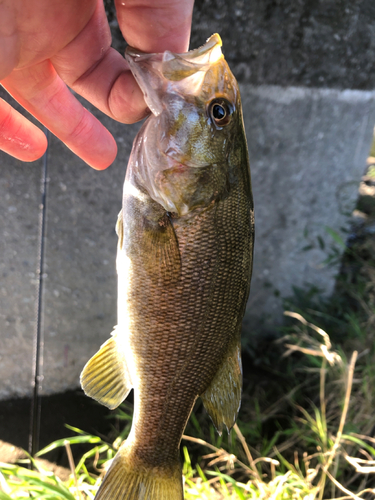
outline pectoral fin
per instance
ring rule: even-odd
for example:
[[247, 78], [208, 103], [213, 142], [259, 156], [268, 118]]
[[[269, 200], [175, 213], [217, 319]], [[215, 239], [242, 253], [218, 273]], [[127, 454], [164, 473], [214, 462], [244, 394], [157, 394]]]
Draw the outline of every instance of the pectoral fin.
[[116, 232], [118, 236], [118, 245], [119, 249], [122, 249], [123, 243], [123, 214], [122, 209], [121, 209], [118, 215], [117, 221], [116, 224]]
[[114, 409], [126, 398], [132, 387], [123, 353], [118, 348], [115, 335], [104, 343], [100, 349], [88, 362], [85, 366], [81, 374], [81, 386], [86, 394], [110, 409]]
[[142, 237], [141, 253], [142, 263], [147, 272], [154, 282], [161, 281], [164, 286], [174, 283], [180, 278], [181, 270], [181, 260], [178, 242], [172, 223], [168, 215], [166, 214], [156, 222], [145, 221], [145, 225]]
[[201, 396], [203, 403], [215, 426], [220, 435], [224, 424], [229, 432], [235, 423], [240, 406], [241, 401], [242, 379], [242, 368], [240, 343], [236, 338], [227, 355], [207, 389]]

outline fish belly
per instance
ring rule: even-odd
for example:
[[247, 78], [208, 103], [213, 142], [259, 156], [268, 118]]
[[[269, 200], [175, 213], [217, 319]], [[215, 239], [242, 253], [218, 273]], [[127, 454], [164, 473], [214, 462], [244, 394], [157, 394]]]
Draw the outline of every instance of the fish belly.
[[[163, 269], [168, 263], [158, 262], [153, 272], [144, 263], [143, 254], [120, 252], [119, 264], [119, 324], [116, 332], [125, 356], [129, 382], [134, 389], [134, 412], [131, 432], [116, 456], [96, 496], [97, 500], [183, 500], [183, 492], [179, 448], [182, 435], [195, 401], [200, 395], [218, 430], [223, 422], [228, 428], [233, 425], [238, 411], [241, 387], [239, 386], [228, 416], [220, 405], [234, 395], [224, 393], [232, 391], [226, 371], [219, 373], [229, 360], [240, 372], [240, 328], [249, 292], [252, 258], [253, 231], [252, 200], [245, 183], [234, 188], [228, 197], [191, 217], [178, 219], [173, 222], [181, 259], [181, 272], [177, 281], [174, 276], [168, 282], [168, 269]], [[134, 236], [134, 248], [139, 249], [139, 239], [133, 225], [127, 236], [128, 241]], [[134, 212], [124, 209], [124, 220], [129, 216], [134, 223]], [[240, 385], [241, 373], [236, 373], [237, 381]]]
[[129, 368], [135, 393], [135, 405], [132, 434], [133, 450], [139, 459], [149, 464], [166, 463], [177, 460], [181, 436], [196, 398], [204, 392], [211, 381], [234, 339], [239, 340], [240, 326], [249, 289], [250, 261], [250, 211], [245, 198], [242, 206], [238, 204], [238, 193], [234, 192], [232, 196], [213, 206], [196, 216], [174, 224], [181, 256], [181, 277], [177, 284], [160, 284], [141, 268], [133, 267], [129, 282], [125, 315], [131, 326], [127, 333]]

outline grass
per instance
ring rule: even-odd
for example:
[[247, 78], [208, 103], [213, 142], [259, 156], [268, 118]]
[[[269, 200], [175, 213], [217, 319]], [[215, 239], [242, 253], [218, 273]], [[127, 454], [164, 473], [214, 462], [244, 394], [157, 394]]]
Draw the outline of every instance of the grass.
[[[369, 390], [363, 380], [357, 377], [367, 367], [359, 362], [365, 359], [365, 354], [354, 351], [349, 360], [342, 354], [334, 350], [327, 333], [298, 314], [289, 312], [288, 316], [295, 322], [294, 331], [290, 331], [280, 342], [285, 348], [284, 359], [300, 355], [306, 362], [306, 376], [318, 379], [319, 394], [317, 402], [311, 401], [309, 406], [301, 407], [294, 396], [289, 399], [297, 415], [289, 423], [289, 428], [279, 429], [277, 436], [261, 446], [267, 454], [262, 455], [257, 448], [250, 446], [240, 428], [249, 434], [251, 441], [256, 433], [241, 422], [235, 425], [227, 439], [214, 437], [212, 426], [208, 427], [208, 439], [203, 438], [206, 432], [201, 424], [199, 414], [192, 419], [189, 429], [194, 431], [195, 436], [183, 435], [183, 470], [186, 500], [200, 499], [221, 500], [226, 499], [320, 500], [327, 498], [341, 500], [375, 498], [375, 493], [373, 476], [375, 471], [375, 440], [358, 431], [354, 416], [368, 404], [362, 392]], [[118, 413], [124, 424], [123, 432], [112, 442], [107, 442], [97, 436], [89, 435], [78, 429], [70, 427], [77, 435], [53, 443], [39, 452], [38, 456], [44, 455], [56, 447], [65, 447], [70, 463], [70, 478], [65, 481], [60, 480], [55, 474], [44, 469], [37, 460], [29, 457], [24, 464], [0, 464], [0, 500], [27, 498], [78, 500], [93, 499], [101, 481], [105, 469], [129, 431], [131, 419], [129, 408], [125, 406]], [[80, 459], [74, 460], [74, 444], [90, 444], [90, 448]], [[258, 432], [261, 431], [261, 413], [258, 413]], [[27, 466], [30, 462], [34, 465], [31, 471]]]
[[[247, 376], [239, 420], [228, 436], [218, 436], [201, 407], [196, 408], [189, 421], [182, 443], [183, 470], [186, 500], [229, 500], [233, 499], [310, 500], [375, 499], [375, 327], [375, 236], [361, 237], [349, 243], [341, 260], [344, 239], [334, 231], [327, 229], [327, 239], [320, 238], [318, 245], [327, 249], [326, 264], [341, 262], [341, 270], [333, 297], [323, 301], [320, 291], [315, 288], [296, 290], [295, 296], [286, 301], [286, 323], [281, 338], [266, 347], [267, 355], [259, 353], [256, 371]], [[38, 459], [29, 458], [17, 464], [0, 464], [0, 500], [20, 499], [25, 498], [79, 500], [93, 499], [106, 469], [130, 430], [132, 409], [123, 404], [117, 414], [122, 423], [122, 432], [113, 439], [107, 441], [70, 426], [76, 435], [53, 443], [37, 454], [43, 456], [56, 447], [65, 447], [70, 466], [70, 479], [62, 480], [44, 467]], [[82, 456], [76, 457], [75, 445], [85, 443], [89, 450]], [[366, 225], [375, 220], [375, 205], [372, 212], [367, 214]]]

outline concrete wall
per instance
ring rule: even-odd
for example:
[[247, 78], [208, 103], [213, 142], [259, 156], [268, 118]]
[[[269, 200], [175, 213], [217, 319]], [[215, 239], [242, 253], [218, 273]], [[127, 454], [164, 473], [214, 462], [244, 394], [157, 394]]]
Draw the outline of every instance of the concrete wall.
[[217, 31], [222, 35], [228, 60], [239, 80], [257, 85], [266, 84], [276, 84], [284, 86], [292, 86], [333, 87], [343, 89], [375, 89], [375, 73], [373, 64], [375, 52], [375, 1], [369, 0], [196, 0], [193, 21], [192, 43], [195, 47], [211, 32]]
[[322, 264], [327, 257], [327, 251], [318, 245], [318, 236], [328, 245], [333, 243], [326, 230], [327, 226], [347, 237], [340, 229], [348, 227], [348, 216], [353, 211], [357, 196], [359, 181], [365, 169], [365, 161], [370, 149], [375, 119], [375, 92], [323, 89], [300, 88], [292, 87], [285, 89], [273, 86], [250, 87], [242, 86], [246, 128], [251, 159], [256, 229], [254, 267], [251, 294], [247, 310], [244, 333], [249, 341], [252, 332], [261, 333], [273, 329], [274, 324], [280, 322], [282, 311], [282, 298], [292, 294], [292, 287], [303, 287], [312, 285], [321, 289], [327, 296], [332, 291], [337, 267], [328, 267]]
[[[375, 2], [370, 0], [195, 0], [192, 29], [191, 46], [196, 47], [202, 44], [205, 39], [214, 32], [219, 32], [223, 40], [226, 58], [239, 81], [256, 85], [273, 84], [284, 86], [303, 86], [329, 88], [370, 90], [375, 88], [375, 72], [373, 63], [375, 56]], [[105, 0], [106, 9], [111, 23], [113, 38], [113, 44], [120, 52], [124, 51], [126, 45], [118, 28], [112, 0]]]
[[[374, 75], [368, 64], [375, 44], [373, 24], [369, 15], [373, 5], [368, 1], [347, 3], [341, 21], [336, 24], [338, 2], [267, 2], [216, 1], [197, 1], [195, 15], [192, 46], [200, 45], [215, 30], [223, 34], [224, 50], [240, 80], [251, 163], [256, 215], [256, 243], [252, 289], [244, 324], [244, 334], [249, 343], [253, 334], [260, 335], [281, 320], [281, 298], [290, 294], [292, 285], [303, 286], [307, 281], [330, 293], [334, 283], [334, 270], [323, 269], [321, 264], [326, 255], [318, 248], [302, 251], [320, 235], [325, 237], [324, 225], [339, 230], [346, 222], [346, 215], [354, 206], [358, 185], [370, 146], [375, 116], [375, 95], [374, 91], [315, 88], [306, 85], [329, 85], [359, 89], [374, 87]], [[119, 143], [119, 154], [114, 164], [105, 172], [96, 172], [85, 165], [53, 136], [50, 143], [46, 246], [46, 266], [43, 315], [44, 351], [45, 355], [43, 393], [47, 394], [78, 386], [79, 373], [87, 360], [108, 337], [116, 321], [115, 222], [121, 203], [121, 190], [130, 148], [139, 125], [129, 126], [116, 123], [94, 110]], [[42, 161], [26, 165], [0, 152], [0, 398], [29, 395], [31, 391], [33, 340], [35, 325], [35, 285], [38, 253], [38, 216]], [[330, 43], [334, 48], [347, 46], [347, 57], [342, 59], [326, 49]], [[258, 85], [263, 82], [289, 84], [286, 88], [273, 85]], [[348, 54], [358, 43], [358, 54], [350, 58]], [[313, 54], [314, 40], [318, 42], [319, 56]], [[116, 45], [122, 45], [113, 22]], [[298, 63], [298, 56], [305, 61], [304, 69]]]
[[[346, 222], [345, 210], [354, 206], [357, 188], [370, 145], [375, 114], [375, 92], [325, 90], [242, 85], [243, 106], [251, 160], [256, 219], [256, 234], [254, 272], [251, 294], [245, 319], [244, 334], [250, 343], [252, 334], [259, 335], [281, 320], [281, 297], [290, 294], [291, 288], [309, 282], [330, 292], [334, 283], [334, 271], [321, 267], [326, 254], [318, 248], [305, 252], [301, 249], [320, 235], [324, 236], [325, 224], [337, 230]], [[79, 373], [87, 360], [108, 337], [116, 320], [116, 277], [115, 268], [116, 238], [114, 226], [121, 203], [121, 188], [132, 140], [139, 126], [125, 126], [102, 117], [119, 144], [119, 156], [107, 171], [97, 172], [86, 166], [59, 141], [52, 136], [49, 152], [49, 175], [47, 207], [46, 258], [43, 322], [45, 362], [43, 392], [50, 393], [78, 386]], [[0, 153], [0, 278], [0, 398], [29, 394], [31, 389], [33, 338], [35, 327], [35, 295], [38, 248], [38, 215], [42, 161], [25, 164]]]

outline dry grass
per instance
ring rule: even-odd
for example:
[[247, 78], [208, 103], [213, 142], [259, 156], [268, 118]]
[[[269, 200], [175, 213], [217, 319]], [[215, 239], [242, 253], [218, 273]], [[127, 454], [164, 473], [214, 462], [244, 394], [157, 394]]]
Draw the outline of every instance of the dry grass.
[[[319, 371], [319, 404], [299, 409], [300, 417], [294, 433], [282, 443], [274, 446], [268, 455], [254, 457], [238, 425], [233, 426], [232, 437], [238, 444], [236, 453], [232, 453], [203, 439], [184, 435], [183, 442], [192, 443], [209, 452], [202, 456], [201, 464], [192, 464], [187, 447], [183, 447], [184, 456], [185, 500], [234, 500], [262, 499], [281, 500], [314, 500], [375, 499], [374, 477], [375, 469], [375, 439], [363, 433], [345, 432], [352, 411], [357, 414], [367, 407], [367, 401], [363, 394], [363, 380], [357, 377], [365, 371], [366, 365], [356, 369], [356, 363], [365, 356], [354, 351], [349, 361], [333, 349], [329, 336], [324, 330], [308, 322], [300, 314], [288, 312], [288, 316], [298, 321], [295, 332], [282, 338], [286, 350], [284, 356], [291, 356], [298, 352], [321, 359]], [[0, 464], [0, 500], [35, 498], [74, 500], [93, 499], [98, 488], [108, 459], [113, 457], [126, 432], [111, 446], [95, 436], [90, 436], [77, 429], [77, 437], [58, 441], [43, 450], [41, 454], [57, 446], [65, 446], [72, 472], [68, 481], [62, 481], [54, 473], [46, 471], [36, 461], [32, 471], [20, 465]], [[93, 448], [75, 464], [71, 445], [84, 442], [93, 443]]]

